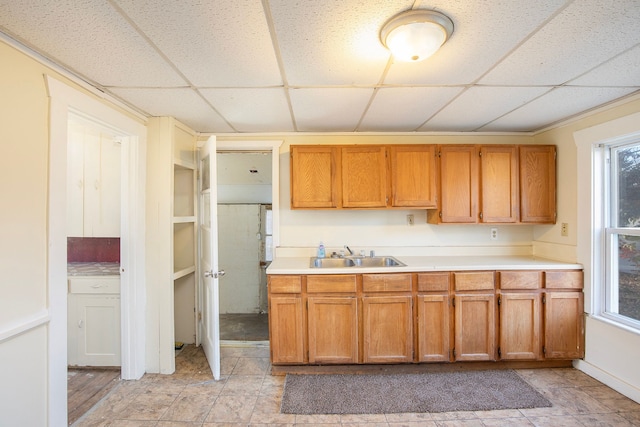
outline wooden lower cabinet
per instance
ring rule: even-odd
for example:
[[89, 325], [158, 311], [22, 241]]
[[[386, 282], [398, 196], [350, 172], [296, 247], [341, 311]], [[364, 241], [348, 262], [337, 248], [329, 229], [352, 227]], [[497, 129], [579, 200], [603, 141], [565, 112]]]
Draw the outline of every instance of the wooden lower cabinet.
[[536, 292], [505, 292], [500, 295], [500, 322], [499, 357], [504, 360], [536, 360], [541, 358], [541, 294]]
[[272, 296], [269, 300], [270, 347], [273, 363], [282, 364], [300, 364], [305, 362], [304, 353], [304, 338], [305, 332], [303, 326], [303, 309], [302, 298], [299, 296]]
[[543, 297], [544, 305], [544, 319], [545, 323], [544, 334], [544, 358], [549, 359], [576, 359], [584, 357], [584, 334], [583, 321], [584, 305], [582, 292], [574, 292], [552, 291], [545, 293]]
[[308, 329], [309, 363], [329, 363], [354, 364], [358, 362], [358, 333], [357, 310], [357, 299], [353, 297], [333, 297], [311, 296], [307, 298], [308, 310]]
[[435, 272], [431, 273], [417, 273], [416, 318], [416, 358], [418, 362], [447, 362], [451, 360], [451, 341], [453, 321], [450, 293], [450, 282], [451, 274], [447, 272]]
[[495, 338], [495, 294], [455, 294], [455, 349], [454, 356], [456, 361], [490, 361], [496, 359]]
[[417, 329], [418, 361], [423, 362], [448, 362], [450, 358], [450, 299], [448, 295], [419, 295], [416, 297], [417, 303]]
[[411, 296], [388, 296], [366, 296], [362, 298], [363, 312], [363, 363], [404, 363], [413, 361], [412, 307]]
[[305, 363], [305, 340], [303, 301], [301, 294], [302, 286], [302, 276], [296, 275], [278, 275], [268, 277], [268, 291], [270, 347], [272, 362], [276, 364], [300, 364]]
[[575, 359], [584, 357], [584, 316], [582, 284], [582, 271], [470, 271], [454, 272], [330, 275], [269, 275], [269, 315], [271, 358], [274, 365], [299, 364], [372, 364], [509, 360], [528, 361], [559, 359]]

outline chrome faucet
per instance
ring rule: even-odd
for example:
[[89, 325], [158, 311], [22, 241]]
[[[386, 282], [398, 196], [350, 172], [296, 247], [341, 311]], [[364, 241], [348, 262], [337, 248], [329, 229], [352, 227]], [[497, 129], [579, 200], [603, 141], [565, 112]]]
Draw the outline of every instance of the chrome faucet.
[[348, 251], [350, 255], [353, 255], [353, 251], [346, 245], [344, 245], [344, 248], [348, 250], [346, 251]]

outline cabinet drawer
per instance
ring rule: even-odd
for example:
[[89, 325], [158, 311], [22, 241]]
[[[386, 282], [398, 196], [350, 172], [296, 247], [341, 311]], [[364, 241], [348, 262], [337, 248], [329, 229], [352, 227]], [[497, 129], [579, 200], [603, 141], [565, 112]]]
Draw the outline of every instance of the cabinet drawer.
[[503, 271], [499, 273], [500, 289], [507, 289], [511, 290], [520, 289], [532, 290], [541, 288], [542, 280], [542, 271]]
[[356, 275], [307, 275], [307, 293], [326, 293], [330, 292], [337, 293], [356, 293]]
[[495, 279], [494, 281], [495, 273], [492, 271], [481, 271], [477, 272], [453, 272], [454, 280], [454, 285], [455, 291], [467, 291], [490, 290], [494, 290], [495, 284]]
[[288, 276], [284, 275], [280, 276], [269, 276], [269, 289], [270, 293], [301, 293], [301, 276]]
[[545, 288], [550, 289], [583, 289], [583, 271], [545, 271]]
[[411, 274], [363, 274], [363, 292], [408, 292], [412, 290], [412, 285]]
[[419, 292], [441, 291], [449, 291], [449, 285], [450, 277], [449, 273], [422, 273], [417, 275], [417, 283]]
[[68, 279], [69, 293], [76, 294], [120, 294], [120, 276], [97, 276], [95, 277], [86, 277], [70, 278]]

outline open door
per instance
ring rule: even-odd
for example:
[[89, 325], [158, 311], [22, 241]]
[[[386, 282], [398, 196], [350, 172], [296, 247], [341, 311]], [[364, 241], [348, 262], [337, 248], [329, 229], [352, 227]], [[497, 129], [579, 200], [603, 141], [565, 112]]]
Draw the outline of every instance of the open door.
[[218, 239], [217, 216], [216, 154], [215, 137], [211, 136], [200, 150], [200, 173], [199, 192], [200, 210], [199, 232], [200, 276], [198, 281], [199, 285], [199, 326], [201, 343], [215, 380], [220, 380], [220, 342], [219, 319], [219, 278], [224, 275], [224, 271], [218, 271]]

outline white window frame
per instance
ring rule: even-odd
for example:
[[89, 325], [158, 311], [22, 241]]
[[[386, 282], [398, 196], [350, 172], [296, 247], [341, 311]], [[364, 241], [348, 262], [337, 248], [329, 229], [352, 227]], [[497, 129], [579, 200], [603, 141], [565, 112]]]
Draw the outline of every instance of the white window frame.
[[598, 315], [612, 322], [622, 325], [640, 332], [640, 319], [634, 319], [617, 313], [619, 309], [619, 274], [618, 235], [640, 236], [640, 228], [625, 227], [617, 223], [618, 215], [618, 175], [616, 171], [618, 170], [617, 157], [611, 153], [617, 149], [640, 145], [640, 136], [633, 136], [612, 142], [599, 145], [595, 149], [600, 150], [602, 182], [602, 223], [604, 256], [602, 260], [604, 274], [601, 291], [596, 294], [595, 299], [599, 300], [596, 305]]

